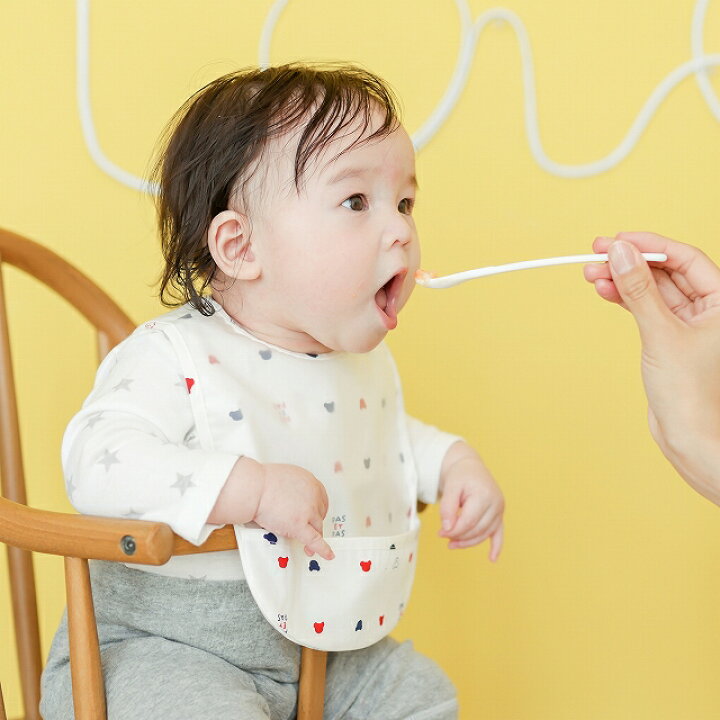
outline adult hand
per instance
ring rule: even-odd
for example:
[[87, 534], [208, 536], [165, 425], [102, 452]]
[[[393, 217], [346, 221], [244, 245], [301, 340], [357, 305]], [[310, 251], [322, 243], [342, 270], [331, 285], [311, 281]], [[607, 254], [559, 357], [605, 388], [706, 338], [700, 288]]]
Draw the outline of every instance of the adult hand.
[[[599, 295], [608, 301], [617, 303], [632, 313], [638, 326], [642, 343], [642, 375], [649, 405], [649, 424], [654, 439], [679, 472], [694, 488], [714, 502], [720, 505], [720, 270], [700, 249], [648, 232], [620, 233], [614, 238], [599, 237], [593, 244], [594, 252], [609, 252], [610, 263], [589, 265], [584, 268], [585, 279], [594, 284]], [[667, 262], [647, 264], [640, 252], [662, 252], [668, 256]]]

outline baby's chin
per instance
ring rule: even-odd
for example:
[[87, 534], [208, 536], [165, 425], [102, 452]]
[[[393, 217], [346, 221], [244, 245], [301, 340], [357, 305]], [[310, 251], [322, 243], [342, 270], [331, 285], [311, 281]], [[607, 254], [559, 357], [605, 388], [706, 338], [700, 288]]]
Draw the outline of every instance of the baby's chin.
[[384, 328], [374, 328], [358, 336], [347, 344], [353, 348], [351, 351], [349, 348], [348, 352], [361, 353], [367, 353], [377, 348], [390, 332]]
[[353, 349], [346, 351], [360, 354], [367, 353], [373, 350], [380, 344], [387, 334], [385, 331], [380, 338], [376, 337], [371, 341], [366, 342], [357, 344]]
[[328, 339], [324, 342], [319, 340], [318, 342], [329, 350], [339, 352], [344, 352], [358, 354], [368, 353], [376, 348], [384, 339], [389, 331], [380, 329], [374, 329], [359, 333], [348, 334], [342, 337]]

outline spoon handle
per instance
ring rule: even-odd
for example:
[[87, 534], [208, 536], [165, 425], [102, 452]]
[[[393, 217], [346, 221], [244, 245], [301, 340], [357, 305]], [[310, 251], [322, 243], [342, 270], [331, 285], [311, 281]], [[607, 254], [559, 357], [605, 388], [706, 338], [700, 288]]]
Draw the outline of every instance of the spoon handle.
[[[489, 266], [456, 273], [440, 277], [433, 277], [419, 270], [416, 279], [416, 283], [424, 287], [439, 289], [448, 288], [469, 280], [507, 272], [556, 265], [576, 263], [603, 262], [608, 260], [608, 253], [598, 253], [537, 259], [511, 263], [495, 266]], [[642, 253], [643, 257], [648, 261], [662, 262], [667, 260], [667, 255], [660, 253]]]

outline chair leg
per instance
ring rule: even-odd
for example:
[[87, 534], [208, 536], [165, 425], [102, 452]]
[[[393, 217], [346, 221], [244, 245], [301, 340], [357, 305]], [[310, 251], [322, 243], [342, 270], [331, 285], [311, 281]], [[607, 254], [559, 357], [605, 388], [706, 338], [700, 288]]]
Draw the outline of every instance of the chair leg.
[[[88, 561], [76, 558], [65, 558], [65, 563], [73, 697], [76, 720], [106, 720], [106, 708], [98, 639], [93, 606]], [[302, 647], [299, 684], [297, 720], [322, 720], [323, 713], [327, 652]]]
[[65, 572], [68, 613], [69, 642], [73, 700], [76, 720], [106, 720], [106, 705], [98, 638], [93, 603], [88, 561], [84, 559], [65, 557]]
[[302, 647], [298, 697], [298, 705], [297, 720], [322, 720], [323, 714], [327, 652], [304, 647]]

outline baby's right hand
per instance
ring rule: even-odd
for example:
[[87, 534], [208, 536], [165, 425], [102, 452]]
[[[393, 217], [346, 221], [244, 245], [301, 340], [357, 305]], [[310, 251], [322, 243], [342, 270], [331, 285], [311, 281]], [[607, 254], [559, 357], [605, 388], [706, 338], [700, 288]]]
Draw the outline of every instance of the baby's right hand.
[[311, 556], [317, 552], [323, 559], [330, 560], [334, 558], [334, 553], [323, 538], [323, 522], [328, 510], [328, 498], [324, 486], [308, 471], [298, 466], [287, 464], [270, 464], [262, 464], [262, 489], [253, 521], [266, 529], [285, 537], [296, 539], [304, 544], [306, 555]]

